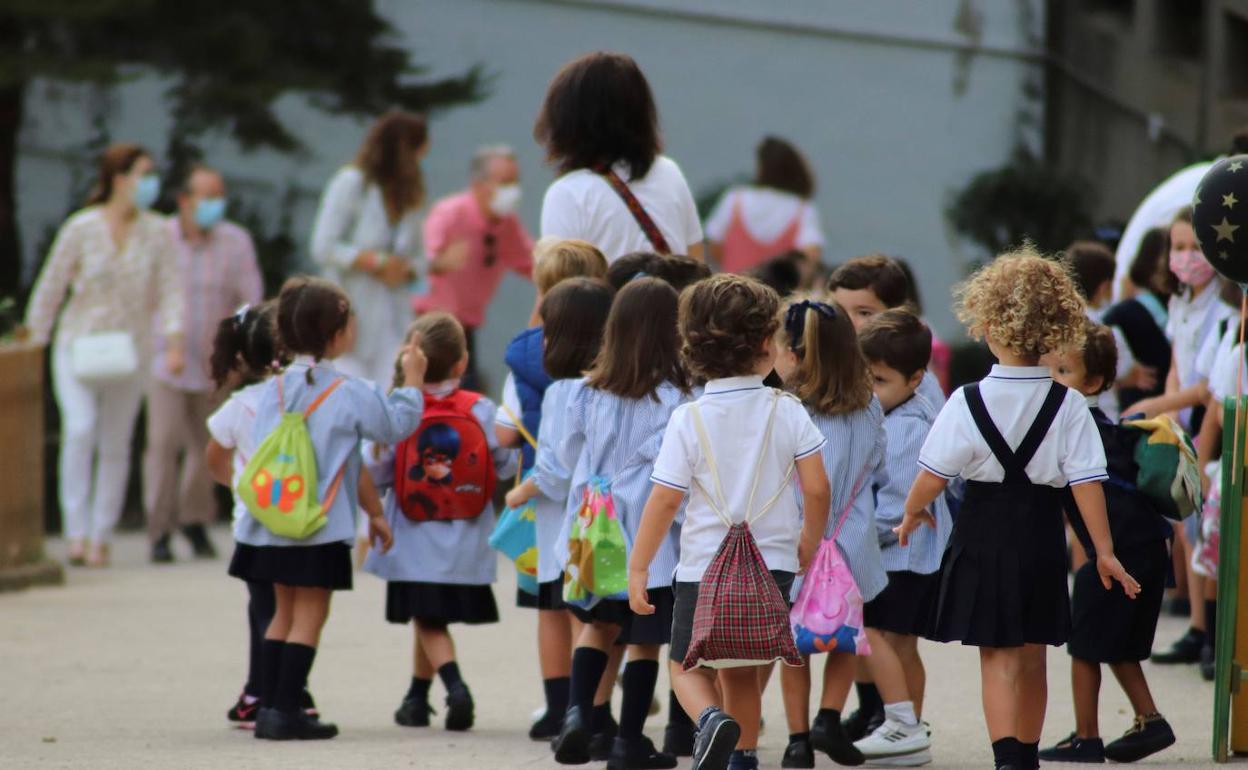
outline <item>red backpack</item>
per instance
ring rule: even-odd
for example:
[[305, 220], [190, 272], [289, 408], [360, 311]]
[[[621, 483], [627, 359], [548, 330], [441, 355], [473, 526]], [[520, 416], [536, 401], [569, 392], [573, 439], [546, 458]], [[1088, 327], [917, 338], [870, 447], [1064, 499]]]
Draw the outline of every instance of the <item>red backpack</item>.
[[395, 493], [400, 509], [407, 518], [414, 521], [469, 519], [479, 516], [493, 499], [496, 480], [495, 467], [486, 435], [471, 410], [481, 396], [470, 391], [456, 390], [444, 399], [425, 396], [424, 414], [418, 430], [395, 447]]

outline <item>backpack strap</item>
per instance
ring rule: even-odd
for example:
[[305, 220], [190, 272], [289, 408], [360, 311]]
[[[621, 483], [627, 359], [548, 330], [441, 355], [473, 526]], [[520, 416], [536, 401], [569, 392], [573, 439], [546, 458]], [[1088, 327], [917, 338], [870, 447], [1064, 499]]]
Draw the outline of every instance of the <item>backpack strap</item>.
[[787, 490], [795, 468], [795, 462], [790, 460], [784, 477], [773, 496], [755, 513], [751, 514], [765, 456], [767, 446], [769, 447], [779, 402], [783, 395], [778, 389], [774, 395], [773, 403], [764, 435], [758, 460], [756, 464], [749, 500], [746, 507], [746, 524], [752, 523], [758, 520], [770, 510]]
[[[691, 405], [691, 413], [701, 449], [708, 465], [717, 497], [710, 494], [706, 489], [702, 488], [712, 509], [729, 528], [734, 525], [725, 497], [710, 441], [696, 400]], [[784, 479], [776, 492], [762, 507], [757, 514], [750, 515], [757, 490], [761, 471], [772, 433], [773, 425], [781, 394], [776, 391], [754, 472], [754, 477], [743, 523], [749, 524], [757, 520], [771, 509], [786, 490], [793, 473], [794, 463], [790, 463]]]
[[612, 168], [604, 166], [596, 169], [597, 173], [605, 179], [623, 201], [631, 214], [657, 252], [664, 255], [673, 253], [656, 224], [628, 186]]
[[695, 480], [705, 496], [711, 509], [723, 522], [727, 526], [731, 527], [733, 523], [730, 516], [725, 510], [727, 506], [714, 456], [698, 404], [695, 400], [690, 407], [696, 434], [704, 457], [711, 475], [715, 491], [714, 496]]
[[[327, 399], [329, 395], [341, 385], [345, 378], [339, 377], [332, 382], [329, 386], [318, 395], [304, 411], [304, 417], [306, 421], [323, 403]], [[280, 387], [280, 378], [279, 380], [279, 389]]]

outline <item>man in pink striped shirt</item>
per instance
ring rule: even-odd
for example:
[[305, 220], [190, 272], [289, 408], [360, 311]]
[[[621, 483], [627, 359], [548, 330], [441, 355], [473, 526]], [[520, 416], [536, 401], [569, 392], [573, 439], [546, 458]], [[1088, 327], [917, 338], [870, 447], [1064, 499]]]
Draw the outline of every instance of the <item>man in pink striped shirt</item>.
[[202, 454], [209, 438], [205, 422], [221, 398], [210, 376], [209, 362], [219, 321], [235, 313], [240, 305], [260, 302], [264, 292], [252, 239], [244, 228], [224, 220], [226, 202], [224, 181], [218, 172], [205, 166], [194, 166], [178, 195], [178, 213], [168, 221], [186, 285], [183, 327], [184, 366], [177, 371], [167, 368], [165, 355], [155, 356], [147, 400], [147, 444], [143, 472], [144, 499], [153, 563], [173, 561], [170, 540], [175, 520], [181, 525], [197, 557], [212, 558], [216, 552], [204, 528], [215, 514], [215, 501]]

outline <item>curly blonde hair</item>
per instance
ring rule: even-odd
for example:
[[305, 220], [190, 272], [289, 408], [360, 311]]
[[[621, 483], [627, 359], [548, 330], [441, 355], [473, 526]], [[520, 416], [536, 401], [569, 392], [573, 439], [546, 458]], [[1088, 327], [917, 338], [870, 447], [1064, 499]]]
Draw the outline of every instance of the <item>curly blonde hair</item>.
[[688, 287], [681, 295], [678, 316], [678, 324], [682, 341], [682, 357], [692, 375], [706, 380], [747, 375], [762, 356], [764, 344], [779, 329], [779, 297], [773, 290], [754, 279], [734, 274], [720, 274]]
[[955, 290], [957, 316], [973, 338], [986, 338], [1021, 357], [1035, 359], [1050, 352], [1081, 347], [1084, 341], [1085, 304], [1068, 271], [1061, 263], [1045, 258], [1030, 244], [1004, 254], [976, 272]]

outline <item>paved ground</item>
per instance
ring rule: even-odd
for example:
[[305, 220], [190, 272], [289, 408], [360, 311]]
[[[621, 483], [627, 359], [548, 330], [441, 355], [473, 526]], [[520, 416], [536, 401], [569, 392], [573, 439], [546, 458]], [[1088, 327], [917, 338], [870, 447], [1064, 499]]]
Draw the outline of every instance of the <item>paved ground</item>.
[[[313, 744], [272, 744], [227, 727], [223, 714], [234, 701], [245, 673], [245, 589], [224, 574], [225, 562], [189, 563], [157, 568], [147, 565], [144, 541], [130, 534], [117, 543], [114, 568], [104, 571], [70, 570], [67, 585], [0, 596], [0, 768], [210, 768], [555, 768], [547, 747], [527, 741], [528, 714], [541, 702], [533, 615], [509, 606], [514, 584], [505, 578], [496, 589], [504, 614], [501, 625], [459, 632], [461, 666], [478, 702], [478, 727], [467, 735], [396, 727], [390, 719], [409, 678], [410, 631], [383, 622], [383, 584], [368, 574], [357, 575], [357, 590], [338, 595], [311, 682], [326, 718], [338, 723], [343, 734], [335, 741]], [[925, 650], [930, 676], [927, 717], [934, 727], [934, 766], [952, 768], [991, 766], [978, 695], [977, 656], [960, 647], [929, 645]], [[1193, 669], [1148, 669], [1159, 702], [1179, 733], [1179, 744], [1146, 764], [1151, 767], [1208, 767], [1211, 688], [1199, 682]], [[1062, 737], [1072, 726], [1066, 655], [1056, 650], [1049, 655], [1051, 692], [1046, 741]], [[785, 740], [778, 688], [771, 688], [764, 708], [770, 727], [763, 737], [764, 767], [777, 768]], [[1124, 697], [1110, 683], [1102, 710], [1103, 731], [1116, 736], [1131, 722]], [[1182, 622], [1165, 618], [1158, 639], [1169, 641], [1182, 630]], [[663, 716], [652, 718], [650, 735], [661, 736]], [[227, 544], [225, 529], [213, 533], [219, 545]], [[63, 546], [53, 541], [48, 550], [60, 556]]]

